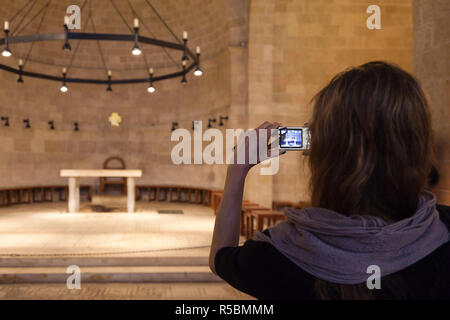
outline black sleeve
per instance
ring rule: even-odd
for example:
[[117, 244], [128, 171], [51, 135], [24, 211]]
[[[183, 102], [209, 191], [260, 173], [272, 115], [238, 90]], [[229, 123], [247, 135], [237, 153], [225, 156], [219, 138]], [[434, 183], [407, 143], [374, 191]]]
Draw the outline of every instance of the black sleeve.
[[440, 218], [443, 223], [446, 224], [447, 227], [450, 231], [450, 206], [447, 206], [438, 204], [436, 207], [439, 213]]
[[258, 298], [257, 289], [253, 288], [252, 281], [249, 276], [251, 275], [253, 263], [249, 263], [252, 259], [255, 249], [255, 245], [251, 239], [250, 241], [245, 242], [243, 246], [235, 247], [225, 247], [221, 249], [216, 253], [215, 262], [216, 273], [224, 280], [237, 289]]
[[314, 299], [314, 278], [310, 275], [298, 267], [274, 248], [271, 244], [259, 241], [247, 240], [243, 246], [235, 247], [226, 247], [219, 250], [216, 255], [215, 260], [215, 267], [218, 275], [232, 286], [237, 289], [259, 299]]

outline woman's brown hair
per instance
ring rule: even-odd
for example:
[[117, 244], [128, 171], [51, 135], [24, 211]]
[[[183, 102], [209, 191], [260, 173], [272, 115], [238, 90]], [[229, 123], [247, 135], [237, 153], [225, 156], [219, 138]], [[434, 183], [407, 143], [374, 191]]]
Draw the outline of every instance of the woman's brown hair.
[[[411, 216], [416, 210], [420, 192], [426, 187], [429, 172], [431, 167], [432, 151], [431, 123], [428, 105], [424, 94], [419, 84], [409, 73], [389, 63], [376, 61], [364, 64], [338, 74], [313, 98], [314, 110], [310, 125], [311, 141], [309, 156], [309, 163], [311, 170], [311, 198], [313, 206], [330, 209], [345, 215], [369, 215], [381, 217], [391, 223]], [[316, 287], [322, 298], [333, 296], [363, 298], [361, 292], [366, 290], [353, 286], [325, 285], [319, 280]]]

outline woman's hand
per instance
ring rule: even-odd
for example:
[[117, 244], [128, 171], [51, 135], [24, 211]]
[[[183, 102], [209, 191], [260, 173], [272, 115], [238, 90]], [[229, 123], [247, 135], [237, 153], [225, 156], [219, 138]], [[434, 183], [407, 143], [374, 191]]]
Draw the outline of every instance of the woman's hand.
[[[245, 179], [248, 172], [254, 165], [271, 157], [278, 156], [279, 152], [279, 148], [271, 149], [269, 143], [271, 135], [271, 131], [281, 126], [279, 123], [271, 123], [266, 121], [256, 129], [256, 142], [249, 143], [248, 139], [238, 139], [238, 146], [235, 150], [235, 164], [231, 164], [228, 169], [223, 195], [217, 214], [215, 224], [209, 260], [209, 264], [212, 272], [216, 273], [215, 266], [215, 260], [216, 254], [221, 248], [229, 246], [237, 246], [239, 243], [239, 230]], [[245, 161], [241, 164], [237, 164], [237, 153], [243, 150], [245, 151]], [[259, 144], [261, 139], [261, 146], [268, 148], [261, 154], [266, 154], [266, 158], [260, 159]], [[251, 155], [257, 160], [252, 163], [249, 160]], [[263, 138], [267, 140], [262, 141]]]
[[[240, 172], [246, 174], [255, 165], [268, 159], [279, 155], [280, 151], [278, 147], [274, 148], [269, 143], [270, 139], [272, 136], [272, 131], [281, 127], [281, 124], [277, 122], [273, 123], [266, 121], [255, 129], [254, 128], [256, 139], [254, 139], [247, 137], [240, 137], [238, 140], [238, 144], [234, 149], [234, 164], [229, 165], [231, 170]], [[260, 150], [260, 145], [267, 149], [265, 150]], [[264, 142], [260, 140], [264, 138]]]

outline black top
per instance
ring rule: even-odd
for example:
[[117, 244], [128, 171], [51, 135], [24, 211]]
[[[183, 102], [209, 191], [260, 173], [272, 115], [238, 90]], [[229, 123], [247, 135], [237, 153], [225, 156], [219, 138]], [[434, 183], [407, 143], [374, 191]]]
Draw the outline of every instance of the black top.
[[[317, 298], [314, 288], [316, 278], [299, 267], [281, 253], [269, 243], [259, 241], [247, 240], [243, 246], [222, 248], [217, 253], [215, 259], [215, 266], [217, 274], [235, 288], [259, 299], [302, 299], [313, 300]], [[383, 279], [401, 279], [402, 290], [406, 295], [405, 299], [450, 299], [450, 242], [447, 242], [429, 255], [412, 265], [391, 275], [386, 276], [381, 278], [381, 289], [375, 291], [375, 298], [380, 299], [397, 299], [396, 295], [390, 292], [389, 288], [383, 288]], [[450, 231], [450, 207], [437, 205], [441, 220], [445, 223]], [[264, 233], [270, 236], [269, 232], [265, 229]]]

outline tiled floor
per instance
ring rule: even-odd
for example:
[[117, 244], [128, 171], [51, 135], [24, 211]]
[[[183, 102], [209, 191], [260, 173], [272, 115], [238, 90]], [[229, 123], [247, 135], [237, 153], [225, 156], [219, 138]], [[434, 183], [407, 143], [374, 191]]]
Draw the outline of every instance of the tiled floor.
[[[199, 205], [168, 203], [161, 202], [151, 203], [145, 201], [137, 203], [137, 209], [135, 214], [121, 213], [99, 213], [83, 212], [75, 214], [66, 213], [66, 203], [57, 203], [26, 205], [0, 208], [0, 255], [37, 255], [46, 254], [57, 255], [80, 254], [120, 254], [151, 255], [153, 251], [186, 248], [197, 248], [203, 252], [202, 248], [206, 248], [210, 245], [214, 221], [214, 216], [211, 208]], [[158, 214], [157, 209], [182, 209], [185, 214]]]

